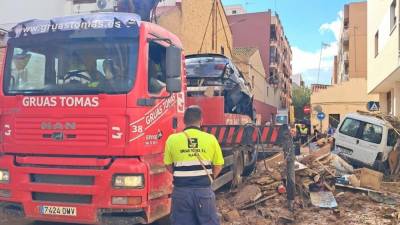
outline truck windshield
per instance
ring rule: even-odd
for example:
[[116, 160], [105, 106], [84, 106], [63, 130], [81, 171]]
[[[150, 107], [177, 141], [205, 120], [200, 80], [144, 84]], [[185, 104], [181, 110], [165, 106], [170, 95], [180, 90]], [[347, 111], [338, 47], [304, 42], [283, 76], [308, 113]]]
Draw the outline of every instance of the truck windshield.
[[134, 82], [137, 62], [138, 42], [137, 38], [115, 38], [105, 37], [103, 38], [91, 38], [59, 39], [49, 40], [49, 39], [30, 41], [28, 37], [23, 40], [15, 39], [9, 43], [4, 80], [4, 91], [6, 95], [38, 95], [69, 94], [81, 95], [86, 94], [120, 94], [127, 93], [131, 88]]
[[288, 121], [288, 117], [283, 115], [277, 115], [276, 118], [276, 123], [279, 124], [288, 124], [287, 119]]

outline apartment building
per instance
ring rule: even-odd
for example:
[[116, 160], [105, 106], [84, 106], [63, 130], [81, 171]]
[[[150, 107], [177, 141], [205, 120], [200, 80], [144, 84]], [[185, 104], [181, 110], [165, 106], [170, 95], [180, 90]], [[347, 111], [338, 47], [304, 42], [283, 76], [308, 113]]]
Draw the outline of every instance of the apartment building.
[[368, 92], [371, 93], [379, 94], [380, 107], [382, 112], [395, 115], [400, 117], [400, 40], [399, 17], [399, 0], [368, 0], [368, 36], [367, 40], [368, 52]]
[[240, 48], [253, 47], [259, 50], [265, 71], [265, 80], [273, 87], [271, 91], [272, 91], [279, 96], [280, 100], [279, 104], [273, 106], [279, 109], [289, 109], [291, 102], [291, 83], [290, 79], [292, 74], [292, 68], [291, 63], [292, 57], [292, 53], [289, 42], [284, 33], [284, 30], [278, 15], [270, 11], [264, 12], [240, 14], [227, 16], [232, 31], [233, 39], [233, 46], [236, 48]]
[[228, 16], [231, 15], [243, 14], [247, 13], [245, 7], [244, 9], [243, 5], [237, 4], [239, 5], [232, 5], [224, 6], [225, 11]]
[[367, 74], [367, 35], [367, 3], [365, 2], [346, 4], [344, 7], [340, 42], [339, 43], [339, 49], [335, 64], [336, 70], [333, 75], [335, 84], [341, 83], [352, 78], [366, 78]]
[[191, 0], [177, 1], [174, 6], [162, 6], [157, 8], [157, 15], [156, 22], [175, 34], [182, 40], [186, 55], [200, 53], [217, 53], [232, 57], [232, 35], [223, 6], [220, 0], [215, 1], [213, 0]]
[[311, 114], [311, 124], [319, 126], [320, 121], [317, 118], [317, 114], [321, 112], [325, 113], [326, 119], [322, 121], [322, 130], [325, 131], [331, 126], [336, 128], [341, 119], [348, 113], [355, 112], [359, 110], [366, 111], [368, 102], [378, 100], [378, 95], [368, 95], [367, 90], [367, 2], [354, 3], [346, 4], [343, 9], [344, 14], [341, 24], [341, 37], [339, 43], [338, 54], [334, 58], [334, 62], [331, 86], [323, 86], [323, 88], [317, 85], [313, 86], [311, 98], [311, 105], [313, 110]]
[[277, 113], [277, 108], [276, 106], [280, 104], [280, 99], [278, 94], [274, 92], [274, 87], [270, 84], [269, 84], [265, 78], [265, 71], [260, 53], [260, 52], [257, 48], [249, 47], [247, 48], [234, 48], [233, 60], [235, 64], [241, 71], [245, 78], [250, 84], [252, 91], [254, 95], [254, 105], [256, 109], [257, 115], [257, 120], [260, 124], [264, 124], [271, 121]]

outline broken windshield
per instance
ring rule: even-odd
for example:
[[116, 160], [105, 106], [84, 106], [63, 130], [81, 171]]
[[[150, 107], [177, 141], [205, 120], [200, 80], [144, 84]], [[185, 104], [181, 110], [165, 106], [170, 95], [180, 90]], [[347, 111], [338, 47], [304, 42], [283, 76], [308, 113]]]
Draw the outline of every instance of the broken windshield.
[[28, 38], [21, 39], [15, 39], [10, 42], [7, 54], [6, 72], [4, 78], [4, 92], [8, 95], [37, 95], [60, 94], [98, 94], [102, 93], [113, 94], [127, 93], [131, 88], [133, 84], [136, 70], [138, 45], [138, 38], [125, 38], [121, 37], [115, 38], [106, 37], [96, 38], [80, 38], [36, 39], [33, 41]]

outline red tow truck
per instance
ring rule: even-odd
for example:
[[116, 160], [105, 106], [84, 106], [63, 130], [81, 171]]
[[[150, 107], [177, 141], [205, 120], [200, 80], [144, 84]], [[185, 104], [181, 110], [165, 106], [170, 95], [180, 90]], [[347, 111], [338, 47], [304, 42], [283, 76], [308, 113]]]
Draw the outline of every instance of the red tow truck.
[[[213, 82], [207, 81], [208, 77], [186, 77], [185, 60], [182, 43], [175, 35], [159, 26], [142, 20], [137, 14], [114, 12], [79, 15], [48, 20], [32, 20], [19, 23], [8, 34], [4, 66], [0, 71], [0, 126], [1, 130], [0, 161], [0, 209], [6, 214], [31, 220], [93, 224], [126, 224], [151, 223], [169, 214], [172, 188], [172, 177], [163, 164], [164, 143], [169, 135], [183, 129], [183, 112], [188, 105], [195, 104], [202, 106], [205, 112], [204, 130], [216, 135], [223, 148], [226, 164], [222, 175], [214, 182], [214, 190], [229, 182], [238, 183], [243, 175], [249, 175], [254, 168], [258, 146], [265, 144], [277, 145], [281, 143], [284, 130], [279, 127], [257, 127], [251, 123], [252, 101], [243, 89], [242, 80], [226, 58], [214, 63], [221, 76], [211, 78]], [[244, 97], [247, 104], [240, 107], [251, 107], [246, 112], [237, 110], [238, 99], [225, 100], [231, 94]], [[197, 69], [210, 62], [200, 60], [193, 68]], [[205, 94], [205, 85], [212, 88], [212, 95]], [[229, 90], [216, 90], [229, 83]], [[197, 80], [203, 83], [196, 89]]]

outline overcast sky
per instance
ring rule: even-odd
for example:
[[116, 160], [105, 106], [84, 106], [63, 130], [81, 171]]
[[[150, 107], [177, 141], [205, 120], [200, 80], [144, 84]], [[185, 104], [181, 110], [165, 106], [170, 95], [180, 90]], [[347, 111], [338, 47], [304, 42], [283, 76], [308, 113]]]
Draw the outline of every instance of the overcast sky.
[[16, 23], [22, 21], [36, 18], [37, 19], [44, 19], [62, 15], [64, 12], [65, 0], [0, 0], [0, 27], [2, 27], [2, 24]]

